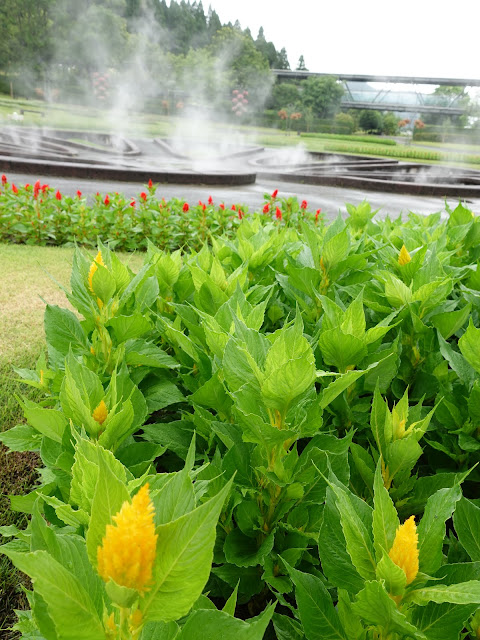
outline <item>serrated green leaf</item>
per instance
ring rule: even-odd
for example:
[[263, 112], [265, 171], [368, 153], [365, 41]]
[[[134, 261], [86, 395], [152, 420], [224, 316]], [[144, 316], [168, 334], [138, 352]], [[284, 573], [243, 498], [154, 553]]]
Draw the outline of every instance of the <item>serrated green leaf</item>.
[[3, 548], [3, 552], [10, 558], [19, 569], [31, 577], [35, 589], [46, 602], [50, 615], [61, 635], [66, 640], [99, 640], [104, 637], [105, 631], [94, 605], [88, 593], [79, 581], [46, 551], [37, 551], [29, 553], [19, 553]]
[[429, 575], [433, 575], [442, 564], [442, 550], [445, 533], [445, 522], [451, 517], [457, 503], [462, 496], [460, 487], [458, 484], [451, 488], [441, 489], [429, 498], [426, 505], [424, 514], [418, 526], [419, 567], [420, 571]]
[[480, 561], [480, 508], [470, 501], [465, 498], [461, 498], [456, 506], [453, 518], [456, 533], [460, 543], [473, 561]]
[[330, 595], [321, 580], [316, 576], [300, 572], [284, 562], [288, 572], [295, 585], [295, 593], [299, 614], [307, 640], [348, 640], [341, 624]]
[[377, 560], [381, 560], [384, 553], [388, 553], [392, 547], [397, 529], [400, 524], [396, 509], [392, 500], [384, 484], [381, 471], [381, 460], [377, 465], [374, 481], [374, 498], [373, 525], [374, 545]]
[[398, 633], [401, 638], [413, 638], [417, 639], [424, 638], [423, 634], [418, 631], [397, 608], [395, 603], [388, 595], [385, 589], [379, 581], [366, 581], [364, 589], [357, 596], [357, 600], [352, 604], [352, 608], [355, 613], [368, 623], [372, 625], [377, 626], [388, 632]]
[[157, 553], [153, 571], [153, 585], [142, 601], [141, 607], [145, 620], [162, 620], [166, 622], [179, 619], [188, 612], [201, 593], [207, 581], [211, 568], [217, 521], [225, 499], [229, 492], [231, 485], [231, 480], [217, 495], [190, 512], [171, 522], [157, 526], [156, 532], [161, 542], [161, 553]]

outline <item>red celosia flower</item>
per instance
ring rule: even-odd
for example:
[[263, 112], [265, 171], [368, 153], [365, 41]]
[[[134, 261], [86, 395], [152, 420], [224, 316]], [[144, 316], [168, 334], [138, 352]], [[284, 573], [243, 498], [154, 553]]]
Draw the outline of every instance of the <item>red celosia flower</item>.
[[183, 212], [185, 213], [189, 211], [189, 207], [188, 203], [185, 202], [183, 206]]
[[219, 206], [220, 209], [225, 210], [225, 206], [224, 203], [221, 203]]
[[41, 188], [43, 193], [44, 193], [49, 189], [49, 185], [47, 184], [43, 184]]
[[231, 210], [236, 211], [236, 207], [234, 203], [231, 207]]
[[151, 179], [149, 179], [148, 186], [149, 190], [150, 189], [153, 187], [153, 183]]
[[62, 199], [62, 195], [58, 189], [57, 188], [57, 192], [56, 192], [55, 196], [57, 200], [61, 200]]
[[17, 194], [18, 193], [18, 189], [14, 183], [12, 183], [12, 190], [14, 194]]
[[130, 203], [130, 206], [134, 208], [135, 208], [135, 206], [136, 204], [134, 199], [132, 199]]
[[271, 195], [272, 198], [276, 198], [278, 194], [278, 189], [275, 189], [273, 193]]
[[107, 207], [110, 203], [109, 195], [108, 194], [105, 196], [104, 203]]
[[316, 212], [315, 217], [315, 222], [318, 222], [318, 219], [320, 215], [321, 211], [320, 207]]
[[5, 185], [7, 182], [7, 178], [5, 174], [1, 174], [3, 175], [1, 177], [2, 185]]
[[270, 206], [267, 202], [267, 204], [265, 204], [263, 208], [263, 212], [264, 214], [268, 214], [270, 210]]
[[82, 194], [83, 193], [79, 190], [77, 190], [77, 197], [80, 198], [81, 198]]
[[303, 200], [301, 204], [301, 209], [306, 209], [308, 205], [307, 206], [307, 201], [305, 200]]
[[208, 204], [211, 205], [213, 204], [213, 199], [211, 195], [210, 195], [208, 199]]
[[238, 211], [238, 217], [241, 221], [242, 220], [245, 214], [244, 213], [240, 208]]
[[28, 182], [27, 184], [26, 182], [25, 187], [26, 190], [30, 188], [30, 184]]
[[34, 193], [33, 191], [34, 198], [38, 198], [37, 197], [41, 189], [40, 179], [39, 181], [38, 179], [34, 185]]
[[282, 220], [282, 213], [279, 207], [276, 207], [276, 213], [275, 213], [277, 221], [278, 220]]
[[143, 193], [140, 193], [140, 199], [141, 199], [145, 202], [147, 199], [147, 194], [145, 192], [141, 192]]

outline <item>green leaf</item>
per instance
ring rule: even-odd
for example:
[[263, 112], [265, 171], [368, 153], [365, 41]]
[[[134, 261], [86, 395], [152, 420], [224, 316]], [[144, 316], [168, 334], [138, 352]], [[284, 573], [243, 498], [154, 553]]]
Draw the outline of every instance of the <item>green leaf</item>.
[[66, 357], [70, 350], [75, 354], [81, 354], [87, 351], [87, 346], [85, 334], [79, 321], [73, 312], [66, 309], [62, 309], [55, 305], [47, 305], [44, 318], [46, 339], [48, 344], [61, 354]]
[[43, 438], [39, 432], [28, 425], [24, 424], [20, 424], [5, 431], [0, 434], [0, 440], [6, 447], [12, 451], [34, 451], [39, 450]]
[[477, 373], [480, 373], [480, 329], [477, 329], [473, 324], [472, 320], [471, 318], [467, 329], [458, 342], [460, 350], [470, 365], [474, 368]]
[[358, 379], [367, 372], [363, 370], [357, 370], [353, 371], [349, 371], [338, 377], [326, 387], [322, 391], [320, 395], [320, 407], [323, 409], [328, 406], [331, 402], [350, 386]]
[[344, 230], [327, 240], [323, 248], [322, 255], [325, 266], [328, 270], [332, 269], [334, 267], [347, 255], [349, 247], [349, 238], [346, 228]]
[[455, 530], [459, 541], [473, 561], [480, 561], [480, 508], [470, 501], [465, 498], [461, 498], [457, 504], [453, 518]]
[[168, 523], [192, 511], [195, 507], [195, 494], [192, 481], [189, 474], [189, 470], [186, 466], [182, 471], [176, 473], [168, 474], [166, 478], [162, 474], [157, 474], [152, 480], [150, 484], [152, 499], [155, 509], [155, 521], [156, 525]]
[[277, 640], [305, 640], [305, 636], [302, 628], [299, 622], [288, 616], [275, 613], [272, 620], [277, 638]]
[[152, 413], [159, 410], [176, 403], [185, 402], [185, 397], [178, 387], [170, 380], [163, 379], [163, 380], [154, 381], [154, 383], [145, 388], [143, 386], [142, 388], [147, 405], [148, 411]]
[[316, 576], [300, 572], [283, 561], [290, 576], [295, 585], [295, 593], [299, 615], [307, 640], [348, 640], [344, 632], [330, 595], [321, 580]]
[[379, 460], [376, 470], [374, 481], [374, 500], [373, 523], [374, 546], [376, 553], [376, 557], [379, 561], [384, 554], [389, 552], [393, 544], [396, 531], [400, 523], [394, 504], [387, 490], [384, 485], [381, 470], [381, 461]]
[[371, 579], [375, 577], [376, 565], [374, 549], [370, 531], [368, 527], [363, 521], [356, 509], [356, 504], [351, 493], [346, 490], [340, 485], [334, 482], [330, 484], [331, 490], [335, 493], [336, 499], [336, 505], [340, 514], [342, 528], [345, 537], [347, 550], [355, 567], [360, 575], [366, 580]]
[[116, 285], [115, 280], [106, 267], [97, 263], [97, 268], [93, 274], [92, 281], [92, 288], [96, 296], [105, 304], [106, 304], [110, 301], [114, 294], [116, 289]]
[[378, 561], [376, 575], [378, 580], [383, 583], [387, 592], [393, 596], [402, 596], [404, 592], [407, 578], [404, 570], [400, 567], [396, 565], [385, 552], [382, 558], [379, 562]]
[[390, 413], [386, 401], [384, 401], [377, 386], [374, 392], [370, 421], [370, 425], [380, 454], [385, 462], [386, 454], [386, 445], [391, 439], [391, 427], [386, 433], [386, 424], [388, 420], [391, 422]]
[[419, 552], [419, 568], [421, 572], [431, 575], [435, 573], [442, 563], [442, 550], [445, 533], [445, 523], [451, 516], [455, 508], [456, 504], [462, 497], [460, 486], [458, 484], [451, 488], [441, 489], [429, 498], [426, 505], [424, 514], [418, 526]]
[[107, 326], [111, 326], [113, 328], [117, 342], [120, 343], [124, 342], [130, 339], [138, 338], [149, 332], [152, 327], [151, 322], [141, 313], [138, 311], [132, 315], [126, 316], [121, 315], [113, 317], [108, 321]]
[[156, 276], [152, 275], [143, 281], [143, 282], [135, 291], [135, 298], [136, 308], [142, 312], [149, 307], [153, 305], [159, 294], [159, 284]]
[[234, 616], [237, 603], [238, 589], [239, 584], [238, 582], [234, 590], [231, 595], [226, 602], [222, 610], [223, 611], [228, 614], [232, 616]]
[[362, 340], [365, 335], [366, 325], [363, 303], [363, 291], [357, 297], [350, 305], [344, 313], [344, 318], [340, 326], [341, 330], [346, 334], [350, 334]]
[[447, 340], [461, 328], [469, 318], [472, 307], [471, 302], [461, 309], [454, 311], [445, 312], [437, 314], [431, 317], [431, 321], [434, 327], [438, 329], [445, 340]]
[[179, 367], [179, 363], [173, 358], [167, 354], [164, 350], [150, 342], [141, 339], [129, 340], [125, 343], [125, 361], [129, 366], [142, 365], [158, 368], [175, 368]]
[[[458, 637], [468, 618], [477, 608], [476, 604], [461, 605], [448, 603], [438, 604], [432, 602], [424, 606], [412, 608], [412, 622], [427, 635], [428, 640], [451, 640]], [[438, 574], [443, 584], [450, 585], [466, 581], [479, 579], [480, 575], [480, 563], [461, 563], [445, 565], [439, 569]]]
[[324, 574], [332, 584], [351, 593], [357, 593], [363, 586], [363, 579], [355, 567], [347, 550], [345, 537], [343, 531], [334, 492], [328, 487], [326, 498], [326, 503], [318, 538], [318, 548]]
[[303, 334], [303, 326], [299, 314], [292, 326], [278, 332], [274, 343], [267, 353], [265, 363], [264, 376], [261, 386], [262, 397], [267, 407], [278, 410], [283, 414], [295, 398], [303, 393], [314, 383], [316, 374], [315, 360], [312, 349]]
[[347, 334], [338, 328], [323, 331], [320, 336], [318, 344], [324, 360], [327, 365], [334, 365], [340, 372], [345, 372], [348, 367], [356, 366], [364, 359], [367, 354], [367, 347], [364, 339], [361, 339], [353, 335]]
[[66, 365], [65, 372], [59, 396], [61, 406], [67, 418], [71, 419], [76, 427], [84, 428], [90, 436], [95, 436], [102, 428], [100, 424], [95, 421], [92, 414], [97, 405], [91, 407], [90, 402], [90, 397], [85, 395], [85, 386], [82, 390], [82, 380], [74, 377], [68, 365]]
[[422, 449], [414, 437], [403, 437], [387, 444], [386, 451], [386, 456], [385, 463], [387, 467], [388, 476], [390, 480], [396, 479], [398, 485], [408, 477], [415, 464], [422, 454]]
[[369, 624], [380, 627], [386, 634], [391, 633], [397, 633], [402, 639], [407, 637], [416, 639], [425, 637], [413, 625], [408, 622], [404, 614], [398, 610], [395, 603], [388, 595], [385, 589], [379, 581], [367, 581], [364, 588], [357, 596], [357, 600], [351, 605], [354, 612]]
[[240, 529], [234, 528], [227, 536], [225, 540], [224, 547], [225, 557], [228, 562], [243, 567], [255, 566], [263, 563], [264, 558], [272, 551], [274, 539], [273, 533], [269, 534], [258, 547], [256, 539], [245, 535]]
[[454, 350], [450, 344], [444, 340], [439, 331], [437, 334], [439, 343], [440, 351], [442, 355], [448, 363], [451, 368], [458, 376], [460, 380], [470, 388], [474, 382], [475, 376], [475, 370], [463, 355]]
[[421, 606], [427, 605], [430, 602], [439, 603], [466, 604], [480, 604], [480, 580], [472, 580], [466, 582], [449, 585], [438, 585], [415, 590], [410, 592], [409, 597], [412, 601]]
[[186, 614], [200, 595], [207, 581], [211, 568], [217, 521], [225, 499], [231, 489], [231, 480], [217, 495], [190, 512], [171, 522], [158, 526], [156, 532], [161, 543], [161, 553], [157, 553], [153, 573], [154, 585], [143, 599], [141, 606], [146, 621], [155, 620], [169, 621], [178, 619]]
[[154, 622], [148, 622], [143, 628], [140, 636], [140, 640], [179, 640], [180, 627], [174, 621], [166, 623], [159, 621]]
[[388, 272], [385, 278], [385, 296], [390, 304], [395, 308], [398, 308], [409, 303], [413, 300], [413, 295], [411, 289], [408, 287], [400, 280]]
[[93, 566], [96, 566], [97, 560], [97, 550], [100, 545], [105, 534], [107, 524], [111, 524], [113, 516], [119, 512], [122, 506], [125, 501], [130, 501], [130, 497], [127, 489], [123, 482], [117, 477], [107, 465], [102, 456], [99, 456], [98, 463], [98, 477], [92, 502], [90, 523], [86, 539], [88, 555]]
[[275, 604], [268, 606], [261, 615], [248, 621], [244, 621], [233, 617], [222, 611], [208, 610], [198, 610], [188, 617], [178, 640], [226, 640], [227, 638], [233, 640], [262, 640], [267, 627], [274, 612]]
[[2, 550], [12, 561], [16, 567], [31, 577], [36, 592], [45, 600], [50, 615], [61, 637], [67, 640], [99, 640], [105, 636], [104, 628], [93, 603], [88, 593], [77, 578], [73, 575], [49, 554], [45, 551], [37, 551], [29, 553], [21, 553], [3, 548]]
[[67, 424], [67, 420], [64, 414], [60, 411], [52, 409], [46, 409], [39, 407], [30, 401], [26, 401], [24, 411], [25, 417], [30, 426], [40, 433], [50, 438], [56, 442], [61, 443], [65, 429]]
[[439, 605], [433, 602], [421, 607], [415, 607], [412, 612], [412, 621], [420, 631], [424, 633], [428, 640], [451, 640], [459, 638], [459, 634], [463, 629], [469, 617], [477, 609], [476, 605], [453, 605], [449, 603]]

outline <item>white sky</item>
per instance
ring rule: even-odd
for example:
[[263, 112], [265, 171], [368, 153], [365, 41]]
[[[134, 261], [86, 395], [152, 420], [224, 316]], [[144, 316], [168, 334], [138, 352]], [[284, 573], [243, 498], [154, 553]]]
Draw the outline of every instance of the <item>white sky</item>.
[[307, 69], [314, 72], [335, 73], [361, 73], [452, 78], [480, 78], [480, 4], [479, 0], [377, 0], [332, 0], [325, 2], [318, 0], [239, 0], [203, 0], [204, 11], [208, 11], [209, 4], [217, 13], [222, 23], [239, 21], [243, 29], [250, 28], [253, 38], [257, 37], [259, 27], [263, 26], [266, 39], [273, 42], [278, 51], [285, 46], [291, 68], [295, 69], [300, 55], [303, 54]]

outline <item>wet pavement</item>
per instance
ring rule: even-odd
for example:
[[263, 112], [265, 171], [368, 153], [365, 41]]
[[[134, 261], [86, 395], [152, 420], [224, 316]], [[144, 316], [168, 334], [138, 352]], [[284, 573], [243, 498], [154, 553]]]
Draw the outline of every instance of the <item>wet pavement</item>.
[[[445, 210], [445, 198], [432, 196], [424, 196], [386, 193], [355, 189], [267, 180], [259, 176], [254, 184], [236, 187], [193, 185], [159, 184], [156, 193], [157, 197], [168, 200], [175, 197], [194, 203], [201, 199], [205, 203], [210, 195], [216, 204], [223, 202], [227, 206], [238, 203], [248, 206], [249, 211], [259, 210], [263, 206], [265, 193], [269, 194], [278, 189], [278, 198], [298, 197], [299, 201], [307, 199], [309, 210], [315, 210], [320, 208], [327, 219], [333, 219], [339, 212], [346, 213], [345, 202], [357, 205], [364, 200], [368, 201], [374, 209], [380, 209], [379, 216], [397, 216], [411, 211], [421, 214], [428, 214]], [[38, 178], [42, 183], [47, 183], [64, 194], [72, 196], [79, 190], [85, 195], [93, 196], [97, 191], [103, 194], [110, 192], [123, 193], [127, 198], [136, 197], [145, 189], [145, 184], [140, 183], [106, 180], [90, 180], [78, 178], [62, 178], [38, 174], [16, 173], [9, 171], [6, 177], [18, 185], [28, 183], [33, 184]], [[480, 215], [480, 198], [470, 198], [465, 201], [467, 207]], [[448, 197], [446, 201], [450, 207], [454, 207], [460, 202], [458, 198]]]

